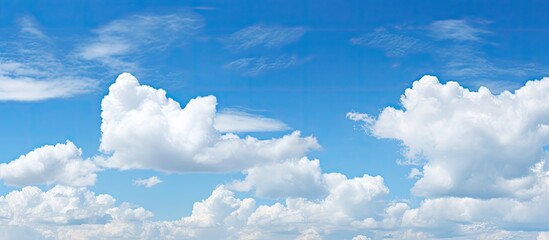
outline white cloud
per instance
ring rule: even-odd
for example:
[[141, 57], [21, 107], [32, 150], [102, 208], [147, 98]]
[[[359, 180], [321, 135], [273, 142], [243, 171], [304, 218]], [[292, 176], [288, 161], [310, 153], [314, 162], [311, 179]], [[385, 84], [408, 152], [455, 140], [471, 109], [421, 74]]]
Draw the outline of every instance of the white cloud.
[[402, 141], [407, 150], [406, 157], [410, 159], [423, 159], [423, 175], [416, 183], [412, 190], [414, 194], [425, 196], [459, 196], [482, 197], [511, 196], [516, 195], [518, 190], [531, 187], [533, 183], [529, 169], [542, 159], [545, 154], [542, 147], [549, 143], [549, 78], [530, 82], [513, 93], [505, 92], [495, 96], [486, 88], [482, 87], [476, 92], [463, 88], [457, 82], [440, 83], [435, 77], [425, 76], [421, 80], [414, 82], [413, 87], [407, 90], [401, 98], [403, 109], [385, 108], [375, 121], [367, 126], [373, 135], [380, 138], [393, 138]]
[[135, 207], [124, 202], [119, 206], [115, 206], [115, 200], [112, 196], [104, 194], [97, 195], [84, 188], [67, 187], [58, 185], [47, 191], [43, 191], [36, 187], [26, 187], [18, 191], [13, 191], [4, 196], [0, 196], [0, 227], [9, 226], [0, 236], [6, 236], [10, 239], [16, 237], [20, 239], [103, 239], [107, 238], [130, 239], [140, 238], [146, 231], [145, 225], [153, 215], [148, 211], [140, 207]]
[[145, 179], [138, 179], [134, 180], [134, 185], [139, 186], [143, 186], [147, 188], [149, 188], [163, 182], [156, 176], [152, 176], [152, 177]]
[[162, 233], [161, 238], [171, 237], [205, 239], [222, 238], [264, 239], [299, 238], [314, 237], [319, 238], [323, 235], [336, 231], [348, 230], [351, 222], [366, 216], [375, 216], [380, 209], [378, 201], [389, 192], [380, 176], [374, 177], [366, 176], [349, 179], [339, 173], [326, 174], [330, 194], [318, 201], [312, 201], [302, 198], [287, 198], [285, 204], [277, 203], [270, 205], [258, 205], [253, 198], [237, 199], [235, 194], [224, 186], [217, 187], [207, 199], [194, 204], [191, 216], [172, 222], [159, 222], [154, 225]]
[[422, 176], [422, 172], [418, 169], [416, 168], [412, 168], [408, 176], [408, 179], [415, 179], [417, 177]]
[[204, 21], [200, 15], [187, 11], [182, 12], [162, 15], [135, 15], [113, 21], [95, 30], [96, 37], [86, 42], [77, 48], [77, 55], [86, 60], [96, 60], [112, 68], [131, 70], [136, 69], [137, 63], [132, 61], [127, 57], [133, 54], [138, 54], [142, 52], [163, 50], [173, 44], [181, 44], [188, 41], [190, 37], [194, 36], [204, 25]]
[[381, 49], [385, 52], [388, 57], [401, 57], [413, 53], [421, 52], [429, 48], [429, 43], [418, 38], [413, 37], [404, 35], [399, 33], [392, 33], [384, 29], [379, 29], [373, 32], [361, 35], [361, 36], [350, 39], [350, 43], [354, 45], [364, 46], [368, 47]]
[[288, 68], [308, 62], [311, 58], [309, 57], [303, 58], [293, 55], [292, 56], [286, 55], [282, 55], [275, 58], [265, 57], [259, 57], [241, 58], [228, 63], [223, 66], [227, 69], [236, 70], [242, 72], [243, 74], [253, 76], [258, 75], [264, 72], [269, 71], [280, 69], [284, 69]]
[[19, 191], [13, 191], [4, 196], [0, 196], [0, 218], [11, 225], [30, 226], [34, 224], [74, 224], [80, 222], [94, 223], [96, 222], [100, 223], [108, 220], [107, 210], [113, 207], [115, 199], [108, 195], [96, 195], [84, 188], [75, 188], [63, 186], [56, 186], [45, 192], [36, 187], [25, 187]]
[[257, 196], [269, 198], [280, 198], [291, 197], [296, 198], [300, 197], [314, 199], [324, 197], [327, 193], [327, 187], [320, 169], [320, 164], [318, 160], [309, 160], [305, 157], [297, 161], [293, 160], [281, 163], [266, 164], [254, 167], [245, 171], [246, 175], [245, 180], [235, 182], [228, 187], [240, 191], [249, 191], [253, 189]]
[[438, 39], [442, 40], [446, 39], [460, 41], [481, 41], [482, 38], [479, 36], [489, 33], [489, 31], [473, 26], [471, 21], [464, 20], [460, 19], [458, 20], [444, 20], [436, 21], [430, 24], [428, 28], [431, 32], [432, 36]]
[[224, 110], [216, 114], [214, 121], [214, 128], [220, 132], [258, 132], [277, 131], [288, 130], [289, 128], [286, 124], [278, 120], [265, 117], [236, 110]]
[[40, 184], [61, 184], [69, 186], [87, 186], [95, 184], [96, 176], [95, 172], [99, 170], [91, 161], [82, 159], [82, 154], [81, 149], [77, 148], [72, 142], [68, 141], [64, 144], [48, 145], [36, 149], [8, 163], [4, 163], [0, 164], [0, 177], [6, 185], [17, 186], [22, 186]]
[[36, 25], [34, 21], [28, 17], [17, 20], [20, 26], [20, 32], [12, 37], [6, 37], [3, 47], [4, 51], [0, 55], [0, 101], [36, 101], [57, 98], [66, 98], [93, 91], [97, 86], [97, 82], [87, 77], [83, 77], [79, 70], [74, 68], [66, 59], [59, 58], [57, 53], [53, 51], [52, 42]]
[[35, 37], [42, 38], [47, 38], [47, 37], [40, 29], [37, 25], [36, 21], [32, 18], [28, 16], [26, 17], [22, 17], [16, 20], [20, 28], [21, 33], [25, 34], [29, 34]]
[[371, 240], [371, 239], [363, 235], [358, 235], [354, 237], [353, 236], [352, 240]]
[[[2, 76], [0, 72], [0, 101], [36, 101], [57, 98], [66, 98], [92, 91], [96, 85], [93, 81], [85, 78], [81, 79], [60, 78], [52, 79], [39, 79], [28, 77], [20, 77]], [[3, 67], [1, 62], [0, 67], [1, 69]]]
[[290, 158], [298, 158], [304, 156], [308, 150], [318, 148], [318, 143], [314, 137], [301, 137], [298, 131], [282, 137], [268, 140], [261, 140], [251, 137], [241, 138], [233, 134], [222, 134], [214, 128], [214, 120], [216, 116], [216, 98], [212, 96], [200, 97], [193, 99], [183, 108], [175, 101], [166, 97], [165, 91], [140, 85], [135, 77], [126, 73], [119, 76], [114, 84], [109, 87], [109, 94], [102, 100], [102, 122], [101, 129], [102, 133], [100, 149], [105, 153], [112, 154], [107, 160], [101, 162], [103, 166], [125, 169], [152, 169], [167, 172], [220, 171], [235, 171], [242, 170], [252, 167], [257, 163], [265, 163], [281, 161]]
[[301, 235], [296, 238], [296, 240], [321, 240], [322, 238], [318, 232], [318, 231], [313, 228], [312, 228], [305, 230]]
[[288, 27], [276, 26], [254, 25], [240, 30], [232, 34], [223, 40], [229, 48], [238, 49], [246, 49], [260, 46], [263, 47], [276, 47], [292, 43], [300, 39], [305, 33], [305, 29], [301, 27]]

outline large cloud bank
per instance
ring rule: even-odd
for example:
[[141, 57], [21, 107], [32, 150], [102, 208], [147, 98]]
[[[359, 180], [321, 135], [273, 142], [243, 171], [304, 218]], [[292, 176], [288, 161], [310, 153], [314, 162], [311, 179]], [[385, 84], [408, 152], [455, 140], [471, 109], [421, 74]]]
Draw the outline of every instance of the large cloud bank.
[[[387, 107], [377, 116], [360, 113], [348, 113], [349, 118], [363, 123], [363, 129], [375, 137], [397, 139], [404, 146], [405, 164], [415, 165], [409, 179], [417, 179], [412, 191], [420, 200], [397, 200], [388, 198], [389, 190], [382, 176], [367, 175], [349, 177], [337, 172], [322, 172], [320, 159], [308, 159], [305, 153], [320, 146], [314, 137], [302, 137], [297, 131], [281, 137], [265, 140], [225, 133], [228, 129], [244, 129], [239, 127], [216, 128], [216, 99], [212, 96], [200, 97], [190, 100], [184, 108], [167, 96], [165, 91], [142, 85], [131, 74], [122, 74], [110, 88], [102, 103], [101, 155], [89, 160], [82, 158], [82, 151], [71, 142], [40, 147], [11, 162], [0, 165], [0, 178], [8, 185], [24, 187], [0, 197], [0, 237], [11, 239], [245, 239], [547, 239], [549, 228], [549, 184], [548, 155], [544, 148], [549, 142], [549, 78], [531, 81], [518, 90], [494, 95], [487, 88], [471, 91], [454, 82], [440, 83], [435, 77], [427, 76], [417, 81], [401, 97], [402, 109]], [[144, 169], [177, 173], [242, 171], [245, 177], [217, 186], [205, 200], [194, 203], [191, 214], [174, 221], [156, 221], [149, 210], [126, 203], [117, 203], [113, 196], [94, 193], [84, 187], [95, 184], [96, 173], [105, 167], [120, 169]], [[225, 112], [224, 118], [247, 119], [254, 123], [254, 130], [270, 131], [282, 122], [257, 116]], [[157, 177], [136, 180], [135, 184], [149, 187], [161, 182]], [[47, 191], [29, 185], [56, 185]]]

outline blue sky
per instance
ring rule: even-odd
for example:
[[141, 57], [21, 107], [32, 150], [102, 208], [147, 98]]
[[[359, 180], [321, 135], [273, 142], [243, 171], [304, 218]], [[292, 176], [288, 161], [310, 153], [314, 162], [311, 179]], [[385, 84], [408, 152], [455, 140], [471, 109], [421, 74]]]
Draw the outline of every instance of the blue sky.
[[6, 238], [87, 239], [119, 238], [136, 239], [180, 238], [215, 239], [549, 239], [549, 187], [548, 154], [549, 136], [549, 82], [548, 73], [549, 4], [543, 1], [420, 1], [238, 1], [221, 3], [214, 1], [21, 1], [0, 1], [0, 164], [0, 226]]

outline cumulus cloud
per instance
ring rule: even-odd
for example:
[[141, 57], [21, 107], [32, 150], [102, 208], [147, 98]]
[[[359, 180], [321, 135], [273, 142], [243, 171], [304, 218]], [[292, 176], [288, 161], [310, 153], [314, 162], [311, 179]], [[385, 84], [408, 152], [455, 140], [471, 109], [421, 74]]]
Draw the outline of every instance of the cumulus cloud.
[[116, 206], [116, 201], [112, 196], [104, 194], [96, 194], [82, 187], [77, 188], [58, 185], [47, 191], [43, 191], [36, 187], [26, 187], [18, 191], [13, 191], [4, 196], [0, 196], [0, 226], [12, 226], [2, 233], [9, 238], [16, 237], [20, 239], [96, 239], [113, 238], [134, 239], [139, 237], [145, 232], [144, 223], [153, 216], [152, 213], [140, 207], [136, 207], [126, 203]]
[[243, 170], [252, 167], [257, 163], [265, 163], [281, 161], [290, 158], [300, 158], [308, 151], [320, 147], [314, 137], [301, 137], [298, 130], [282, 137], [265, 140], [261, 140], [251, 137], [241, 138], [234, 134], [222, 134], [214, 128], [214, 123], [216, 116], [216, 98], [212, 96], [198, 97], [189, 101], [185, 107], [181, 108], [179, 104], [166, 96], [166, 92], [142, 85], [131, 75], [126, 73], [119, 76], [114, 84], [109, 87], [109, 94], [102, 100], [101, 151], [111, 155], [105, 160], [100, 162], [103, 166], [125, 169], [152, 169], [167, 172], [183, 172], [204, 171], [211, 172]]
[[288, 238], [288, 236], [295, 236], [291, 238], [318, 237], [336, 231], [340, 231], [349, 227], [351, 222], [370, 216], [376, 216], [379, 210], [379, 201], [389, 192], [381, 177], [364, 176], [350, 179], [340, 174], [332, 173], [326, 175], [330, 193], [318, 201], [301, 198], [286, 198], [285, 203], [276, 203], [272, 205], [260, 205], [252, 198], [239, 199], [235, 197], [235, 193], [222, 186], [217, 187], [207, 199], [194, 204], [192, 214], [177, 221], [156, 223], [155, 226], [164, 237], [177, 235], [181, 238], [189, 238], [206, 239], [217, 238], [270, 239]]
[[160, 183], [162, 183], [162, 179], [161, 181], [157, 176], [152, 176], [152, 177], [145, 179], [137, 179], [133, 181], [134, 185], [139, 186], [143, 186], [147, 188], [149, 188], [156, 185]]
[[348, 117], [363, 123], [368, 133], [379, 138], [399, 139], [405, 148], [406, 163], [423, 166], [423, 172], [414, 167], [408, 176], [412, 179], [419, 178], [412, 189], [412, 193], [427, 197], [416, 208], [401, 202], [391, 204], [380, 219], [369, 218], [353, 223], [356, 227], [368, 229], [385, 229], [375, 233], [377, 237], [387, 237], [401, 239], [455, 237], [459, 239], [533, 239], [538, 235], [535, 231], [547, 231], [549, 208], [549, 171], [545, 163], [549, 155], [543, 148], [549, 143], [549, 79], [530, 81], [512, 93], [507, 91], [497, 95], [492, 94], [487, 88], [481, 87], [477, 92], [466, 89], [455, 82], [441, 83], [435, 77], [426, 76], [413, 84], [401, 98], [402, 109], [386, 107], [378, 117]]
[[245, 171], [246, 175], [245, 180], [235, 182], [228, 187], [240, 191], [246, 191], [255, 190], [255, 194], [261, 197], [272, 198], [299, 197], [316, 199], [323, 196], [327, 193], [324, 178], [321, 171], [319, 160], [310, 160], [305, 157], [297, 161], [289, 161], [281, 163], [267, 164], [254, 167]]
[[85, 186], [94, 185], [96, 180], [96, 172], [100, 169], [93, 163], [89, 160], [82, 160], [82, 151], [68, 140], [65, 144], [47, 145], [36, 149], [8, 163], [4, 163], [0, 164], [0, 177], [6, 185], [17, 186], [23, 186], [41, 184], [60, 184], [70, 186]]
[[0, 214], [2, 221], [6, 221], [11, 225], [20, 225], [22, 226], [36, 224], [72, 224], [80, 222], [87, 222], [91, 223], [98, 222], [105, 222], [106, 213], [108, 209], [112, 208], [115, 201], [115, 199], [108, 195], [96, 195], [84, 188], [77, 188], [62, 186], [56, 186], [45, 192], [36, 187], [26, 187], [18, 191], [13, 191], [4, 196], [0, 196]]
[[462, 87], [456, 82], [440, 83], [436, 77], [426, 76], [414, 83], [412, 88], [406, 90], [401, 98], [402, 110], [389, 107], [384, 109], [374, 122], [366, 122], [368, 128], [374, 136], [381, 138], [391, 138], [400, 140], [406, 148], [406, 157], [413, 163], [423, 165], [423, 175], [416, 183], [412, 190], [414, 194], [425, 196], [459, 196], [482, 197], [515, 196], [519, 190], [532, 187], [533, 183], [530, 168], [543, 159], [547, 154], [542, 148], [549, 143], [549, 78], [529, 82], [513, 93], [506, 91], [496, 96], [483, 86], [477, 91], [471, 91]]
[[353, 236], [352, 240], [369, 240], [371, 239], [363, 235], [358, 235], [354, 237]]

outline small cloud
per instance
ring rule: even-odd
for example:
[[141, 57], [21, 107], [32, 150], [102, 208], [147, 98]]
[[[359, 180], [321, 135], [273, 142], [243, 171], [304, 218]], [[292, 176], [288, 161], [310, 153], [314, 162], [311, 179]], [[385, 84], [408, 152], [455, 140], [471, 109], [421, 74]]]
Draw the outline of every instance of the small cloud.
[[261, 57], [241, 58], [231, 62], [225, 64], [224, 68], [239, 71], [246, 75], [255, 76], [267, 71], [273, 70], [284, 69], [294, 66], [302, 64], [312, 59], [312, 57], [301, 58], [297, 56], [283, 55], [275, 58]]
[[[472, 23], [466, 20], [442, 20], [440, 21], [436, 21], [432, 23], [428, 26], [431, 36], [439, 40], [444, 40], [467, 41], [481, 41], [482, 37], [481, 36], [491, 32], [486, 30], [479, 27], [475, 27]], [[485, 24], [484, 22], [481, 23]]]
[[33, 18], [26, 16], [28, 17], [23, 17], [18, 19], [17, 22], [20, 27], [20, 32], [25, 34], [29, 34], [35, 37], [43, 38], [47, 38], [47, 37], [38, 27], [36, 22]]
[[301, 27], [288, 27], [276, 26], [254, 25], [240, 30], [223, 39], [228, 48], [235, 49], [246, 49], [254, 47], [276, 47], [289, 44], [299, 40], [305, 33], [305, 28]]
[[258, 115], [252, 114], [238, 110], [228, 109], [221, 112], [217, 114], [215, 118], [214, 125], [215, 129], [221, 132], [267, 132], [287, 130], [290, 129], [286, 124], [278, 120], [265, 117]]
[[212, 11], [217, 10], [217, 8], [212, 6], [202, 5], [204, 6], [197, 6], [192, 8], [196, 10], [208, 11]]
[[152, 177], [145, 179], [137, 179], [133, 181], [134, 185], [139, 186], [143, 186], [147, 188], [149, 188], [163, 182], [156, 176], [152, 176]]
[[385, 51], [386, 55], [390, 57], [399, 57], [407, 55], [416, 52], [423, 51], [429, 47], [429, 44], [425, 41], [413, 37], [400, 34], [392, 33], [384, 29], [379, 29], [372, 33], [368, 33], [358, 37], [352, 38], [350, 41], [351, 44], [356, 45], [377, 48]]
[[418, 177], [422, 176], [423, 174], [420, 170], [416, 168], [412, 168], [408, 176], [408, 179], [416, 179]]

